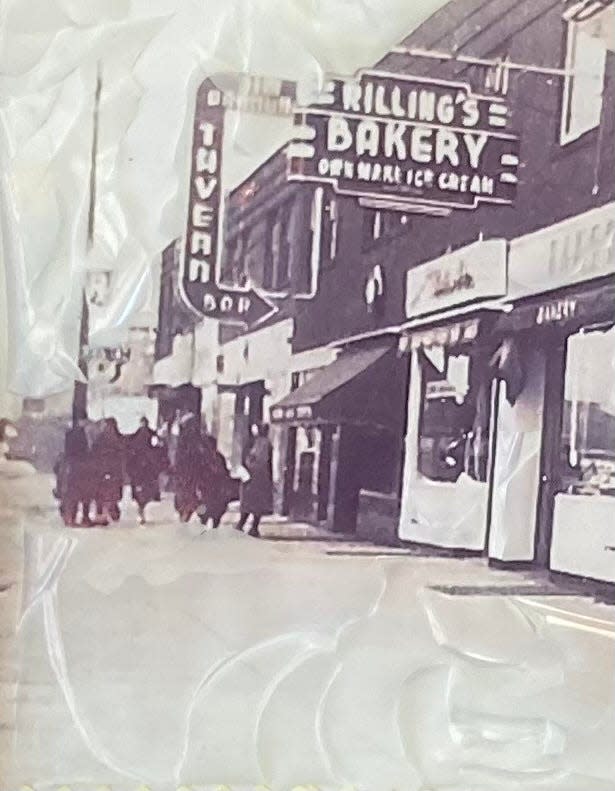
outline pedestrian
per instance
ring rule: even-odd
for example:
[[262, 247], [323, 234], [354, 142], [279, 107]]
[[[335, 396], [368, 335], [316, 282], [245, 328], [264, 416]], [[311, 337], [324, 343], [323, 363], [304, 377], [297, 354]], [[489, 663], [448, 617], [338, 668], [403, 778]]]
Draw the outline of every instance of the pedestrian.
[[242, 483], [240, 491], [240, 519], [237, 525], [237, 529], [242, 531], [249, 517], [252, 516], [252, 525], [248, 535], [260, 537], [259, 526], [262, 516], [271, 513], [273, 509], [272, 454], [272, 447], [268, 437], [270, 428], [266, 424], [254, 425], [252, 431], [254, 440], [243, 464], [250, 478]]
[[95, 483], [95, 495], [98, 521], [104, 526], [108, 525], [110, 520], [119, 521], [121, 514], [120, 509], [124, 480], [125, 454], [125, 441], [118, 428], [116, 418], [106, 418], [104, 422], [102, 432], [94, 441], [91, 453], [92, 470]]
[[224, 457], [217, 448], [215, 439], [205, 433], [202, 438], [202, 450], [201, 477], [199, 485], [199, 504], [198, 513], [201, 523], [206, 527], [211, 520], [212, 529], [218, 527], [230, 502], [233, 498], [233, 483]]
[[200, 421], [193, 413], [187, 413], [181, 420], [179, 426], [179, 434], [175, 453], [174, 482], [175, 496], [174, 500], [175, 508], [182, 522], [189, 522], [199, 504], [199, 487], [201, 480], [202, 450], [202, 441]]
[[161, 454], [164, 453], [164, 457], [166, 461], [163, 472], [161, 476], [161, 490], [167, 492], [172, 491], [172, 477], [171, 472], [175, 463], [175, 438], [171, 432], [171, 423], [168, 421], [161, 424], [157, 432], [158, 439], [160, 444]]
[[140, 425], [136, 432], [127, 438], [127, 468], [131, 489], [132, 497], [138, 505], [138, 524], [145, 524], [145, 508], [149, 502], [160, 502], [160, 492], [159, 477], [165, 466], [165, 451], [155, 431], [150, 428], [148, 419], [144, 417], [140, 420]]
[[[60, 513], [66, 526], [75, 526], [79, 524], [84, 527], [91, 527], [90, 507], [94, 495], [92, 479], [90, 468], [90, 450], [87, 438], [86, 429], [87, 419], [81, 419], [66, 431], [63, 455], [56, 465], [57, 484], [56, 490], [60, 503]], [[81, 511], [81, 522], [77, 520]]]

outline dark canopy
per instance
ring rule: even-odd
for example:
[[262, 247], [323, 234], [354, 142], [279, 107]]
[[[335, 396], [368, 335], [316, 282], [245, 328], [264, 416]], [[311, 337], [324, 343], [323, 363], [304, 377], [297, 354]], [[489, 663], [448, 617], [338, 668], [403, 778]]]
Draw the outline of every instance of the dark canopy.
[[355, 343], [342, 352], [336, 360], [271, 408], [272, 422], [299, 423], [346, 423], [398, 430], [407, 395], [408, 357], [398, 355], [396, 339], [387, 337], [367, 342]]

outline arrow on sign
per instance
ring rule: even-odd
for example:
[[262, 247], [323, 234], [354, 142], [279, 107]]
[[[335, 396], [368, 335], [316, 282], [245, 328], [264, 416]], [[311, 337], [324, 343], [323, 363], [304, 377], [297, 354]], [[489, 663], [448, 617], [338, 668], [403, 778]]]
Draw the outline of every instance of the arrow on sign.
[[218, 286], [213, 282], [193, 283], [183, 280], [183, 287], [184, 297], [192, 309], [198, 307], [198, 312], [203, 316], [224, 321], [229, 324], [252, 325], [265, 319], [277, 312], [278, 308], [271, 302], [252, 288], [246, 289]]
[[189, 208], [184, 250], [181, 255], [179, 284], [182, 297], [188, 306], [201, 317], [208, 317], [234, 324], [251, 325], [266, 318], [277, 311], [277, 307], [252, 288], [229, 287], [220, 282], [222, 195], [222, 147], [226, 107], [229, 99], [212, 79], [206, 79], [198, 90], [194, 117]]

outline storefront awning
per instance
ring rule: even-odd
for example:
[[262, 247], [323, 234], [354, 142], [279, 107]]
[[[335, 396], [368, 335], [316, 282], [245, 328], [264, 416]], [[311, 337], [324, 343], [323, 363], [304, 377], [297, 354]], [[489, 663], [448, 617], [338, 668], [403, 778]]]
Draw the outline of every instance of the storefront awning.
[[354, 346], [344, 352], [332, 363], [271, 408], [271, 422], [296, 424], [321, 422], [358, 424], [384, 428], [397, 428], [399, 409], [406, 397], [407, 358], [398, 357], [396, 339], [388, 339]]
[[579, 288], [565, 290], [530, 298], [509, 306], [509, 310], [499, 318], [494, 329], [496, 334], [504, 334], [532, 329], [542, 329], [551, 328], [569, 332], [581, 326], [615, 320], [615, 283], [610, 279], [608, 283], [583, 289]]
[[419, 318], [405, 324], [401, 329], [402, 335], [408, 339], [408, 345], [413, 349], [454, 346], [475, 342], [483, 332], [486, 327], [490, 329], [502, 309], [502, 300], [494, 300], [463, 306], [459, 308]]

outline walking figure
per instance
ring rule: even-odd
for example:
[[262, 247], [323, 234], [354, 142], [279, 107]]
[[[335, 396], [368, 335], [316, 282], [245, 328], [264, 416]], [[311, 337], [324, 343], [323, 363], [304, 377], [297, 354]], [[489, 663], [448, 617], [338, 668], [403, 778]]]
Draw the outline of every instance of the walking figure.
[[272, 447], [268, 437], [269, 433], [269, 428], [267, 424], [253, 425], [252, 432], [254, 440], [245, 460], [244, 465], [249, 475], [249, 480], [242, 483], [240, 493], [240, 519], [237, 525], [237, 529], [242, 531], [249, 517], [252, 516], [252, 525], [248, 534], [255, 537], [260, 537], [259, 525], [263, 515], [273, 513], [272, 451]]
[[174, 470], [175, 508], [181, 521], [187, 523], [198, 508], [199, 502], [199, 487], [201, 480], [202, 446], [201, 426], [197, 417], [191, 413], [187, 413], [180, 422], [180, 430], [177, 445]]
[[[87, 419], [81, 419], [66, 431], [64, 443], [64, 453], [56, 463], [55, 468], [57, 482], [55, 491], [60, 503], [60, 514], [66, 526], [79, 526], [88, 527], [92, 525], [90, 517], [90, 509], [91, 503], [94, 498], [94, 489], [90, 459], [90, 451], [86, 431]], [[79, 523], [79, 512], [81, 512], [81, 519]]]
[[210, 521], [213, 529], [218, 527], [225, 512], [234, 495], [233, 481], [229, 473], [225, 458], [217, 449], [215, 439], [204, 433], [202, 442], [201, 478], [199, 484], [199, 504], [198, 513], [201, 523], [206, 527]]
[[147, 418], [143, 417], [138, 430], [128, 438], [127, 447], [127, 453], [128, 461], [127, 468], [131, 489], [132, 497], [138, 505], [138, 524], [145, 524], [145, 508], [149, 502], [160, 502], [160, 490], [159, 477], [167, 465], [166, 451], [157, 434], [149, 425]]
[[125, 448], [124, 438], [119, 431], [116, 418], [108, 418], [104, 420], [102, 432], [95, 440], [92, 447], [91, 456], [93, 470], [95, 477], [95, 495], [97, 511], [97, 520], [104, 526], [108, 525], [110, 520], [119, 521], [121, 515], [120, 510], [124, 480]]

